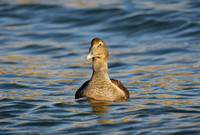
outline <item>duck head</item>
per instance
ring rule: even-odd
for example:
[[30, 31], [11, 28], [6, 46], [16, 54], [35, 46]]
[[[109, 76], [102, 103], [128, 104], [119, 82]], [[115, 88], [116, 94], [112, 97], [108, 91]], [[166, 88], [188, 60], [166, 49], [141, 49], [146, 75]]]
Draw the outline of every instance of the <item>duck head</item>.
[[94, 38], [91, 42], [91, 48], [90, 46], [89, 52], [86, 58], [89, 59], [93, 58], [92, 59], [94, 60], [95, 59], [102, 59], [107, 60], [109, 55], [105, 42], [101, 39], [99, 38]]

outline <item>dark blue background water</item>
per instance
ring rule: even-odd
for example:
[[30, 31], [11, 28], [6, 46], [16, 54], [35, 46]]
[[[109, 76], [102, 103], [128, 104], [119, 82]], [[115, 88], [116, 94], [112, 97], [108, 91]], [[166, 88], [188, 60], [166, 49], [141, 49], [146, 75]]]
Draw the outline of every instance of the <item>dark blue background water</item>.
[[[0, 134], [99, 134], [184, 134], [200, 134], [200, 16], [200, 2], [197, 0], [178, 0], [158, 1], [154, 0], [142, 1], [137, 0], [135, 1], [71, 1], [64, 0], [54, 1], [21, 1], [17, 0], [5, 1], [0, 1]], [[96, 103], [89, 101], [85, 98], [78, 100], [74, 100], [74, 93], [84, 82], [90, 78], [92, 72], [91, 65], [91, 61], [85, 60], [91, 41], [95, 36], [104, 39], [110, 52], [109, 65], [109, 76], [123, 82], [130, 92], [131, 96], [130, 100], [113, 103]]]

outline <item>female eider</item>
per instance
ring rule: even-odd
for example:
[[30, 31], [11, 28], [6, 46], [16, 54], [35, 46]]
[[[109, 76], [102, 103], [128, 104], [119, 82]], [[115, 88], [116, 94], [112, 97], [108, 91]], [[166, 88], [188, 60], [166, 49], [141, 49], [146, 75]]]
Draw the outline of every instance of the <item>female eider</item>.
[[97, 100], [112, 101], [116, 101], [125, 100], [129, 98], [129, 93], [127, 89], [125, 88], [121, 82], [115, 79], [110, 79], [107, 73], [108, 73], [108, 67], [107, 63], [109, 54], [107, 49], [106, 45], [103, 40], [98, 38], [94, 38], [91, 42], [91, 48], [90, 46], [89, 52], [86, 58], [89, 59], [93, 58], [92, 59], [92, 61], [93, 73], [91, 79], [87, 81], [76, 91], [75, 98], [76, 99], [83, 97], [86, 97], [91, 98]]

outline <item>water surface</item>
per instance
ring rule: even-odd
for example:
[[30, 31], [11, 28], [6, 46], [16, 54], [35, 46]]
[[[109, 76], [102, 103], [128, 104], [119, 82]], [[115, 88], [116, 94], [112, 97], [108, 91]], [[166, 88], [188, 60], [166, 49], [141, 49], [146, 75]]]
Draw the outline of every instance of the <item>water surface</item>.
[[[40, 1], [19, 1], [15, 0], [7, 1], [0, 1], [0, 134], [103, 134], [184, 134], [200, 134], [200, 41], [199, 2], [187, 0], [161, 1], [152, 0], [148, 1], [114, 1], [106, 2], [102, 0], [97, 2], [81, 1], [48, 1], [44, 0]], [[131, 100], [112, 103], [108, 102], [99, 102], [89, 101], [85, 98], [78, 100], [73, 99], [76, 91], [92, 74], [91, 61], [85, 59], [90, 45], [90, 41], [96, 37], [102, 38], [106, 43], [110, 53], [109, 62], [109, 77], [120, 80], [126, 86], [131, 95]]]

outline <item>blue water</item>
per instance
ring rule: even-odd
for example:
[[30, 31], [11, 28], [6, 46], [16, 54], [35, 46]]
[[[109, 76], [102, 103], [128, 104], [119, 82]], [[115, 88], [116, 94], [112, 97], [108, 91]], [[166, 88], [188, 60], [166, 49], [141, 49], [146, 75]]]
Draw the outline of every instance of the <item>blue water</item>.
[[[149, 134], [153, 135], [158, 134], [167, 135], [200, 134], [200, 18], [200, 1], [185, 0], [161, 1], [154, 0], [142, 1], [137, 0], [133, 1], [126, 1], [120, 0], [107, 2], [102, 0], [96, 1], [80, 1], [60, 0], [56, 1], [52, 0], [30, 1], [11, 0], [7, 1], [4, 0], [0, 2], [0, 134], [4, 135], [19, 134], [53, 134], [103, 134]], [[91, 40], [96, 37], [102, 38], [106, 43], [110, 54], [109, 59], [109, 76], [119, 80], [126, 86], [131, 95], [130, 100], [117, 102], [99, 102], [89, 101], [85, 98], [78, 100], [73, 99], [76, 91], [92, 74], [91, 61], [85, 59], [89, 49]]]

